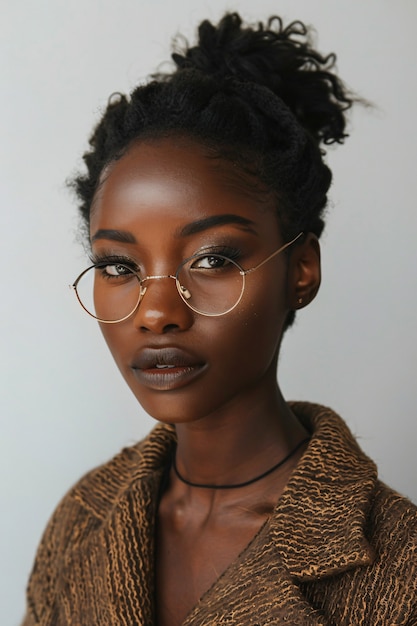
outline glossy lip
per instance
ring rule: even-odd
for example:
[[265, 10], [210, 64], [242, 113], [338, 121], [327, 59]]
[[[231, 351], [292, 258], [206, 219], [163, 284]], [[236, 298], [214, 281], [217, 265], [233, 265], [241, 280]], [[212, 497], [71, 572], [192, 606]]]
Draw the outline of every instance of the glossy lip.
[[195, 380], [208, 366], [195, 356], [180, 348], [171, 346], [155, 348], [150, 347], [144, 348], [138, 352], [132, 362], [131, 367], [135, 376], [140, 383], [149, 388], [160, 391], [167, 390], [173, 390], [184, 386]]

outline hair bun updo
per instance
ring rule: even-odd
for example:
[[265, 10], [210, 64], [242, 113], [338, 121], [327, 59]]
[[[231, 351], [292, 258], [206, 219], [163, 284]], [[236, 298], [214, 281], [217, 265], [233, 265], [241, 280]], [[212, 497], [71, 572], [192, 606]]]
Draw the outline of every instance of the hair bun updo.
[[342, 143], [346, 136], [344, 111], [351, 106], [352, 101], [341, 81], [331, 70], [335, 66], [336, 57], [334, 53], [324, 56], [312, 48], [307, 27], [301, 21], [294, 21], [285, 27], [281, 18], [277, 16], [270, 17], [265, 26], [261, 22], [256, 26], [245, 26], [237, 13], [225, 14], [217, 26], [205, 19], [198, 28], [198, 44], [191, 47], [185, 46], [171, 55], [179, 71], [194, 70], [218, 78], [234, 78], [265, 86], [282, 99], [302, 125], [319, 144], [322, 140], [325, 144], [337, 142]]

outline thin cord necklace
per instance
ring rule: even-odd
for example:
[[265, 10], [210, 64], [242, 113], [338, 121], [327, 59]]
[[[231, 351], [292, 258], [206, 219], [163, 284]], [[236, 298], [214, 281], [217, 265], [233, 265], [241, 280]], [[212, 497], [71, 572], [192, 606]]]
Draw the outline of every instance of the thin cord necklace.
[[271, 474], [288, 461], [303, 445], [309, 441], [309, 438], [305, 438], [283, 459], [266, 471], [256, 477], [242, 483], [218, 485], [214, 484], [204, 484], [191, 482], [182, 476], [179, 471], [176, 464], [176, 457], [174, 453], [172, 465], [175, 473], [179, 480], [189, 486], [193, 487], [209, 489], [234, 489], [244, 487], [252, 484]]

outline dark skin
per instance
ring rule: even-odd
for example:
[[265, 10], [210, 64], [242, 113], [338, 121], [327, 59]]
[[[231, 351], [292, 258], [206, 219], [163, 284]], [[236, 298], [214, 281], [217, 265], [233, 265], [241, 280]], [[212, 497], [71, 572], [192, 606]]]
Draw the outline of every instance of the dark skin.
[[[288, 313], [308, 304], [316, 295], [320, 282], [320, 253], [316, 236], [309, 234], [248, 277], [245, 292], [237, 308], [222, 317], [205, 317], [190, 310], [180, 298], [172, 279], [149, 281], [147, 292], [134, 315], [119, 324], [101, 325], [107, 343], [125, 379], [146, 411], [158, 420], [177, 426], [177, 466], [182, 475], [194, 482], [219, 485], [244, 482], [260, 474], [288, 455], [308, 435], [286, 403], [277, 384], [276, 371], [279, 349]], [[124, 258], [144, 276], [171, 275], [182, 260], [201, 250], [238, 250], [238, 263], [245, 269], [252, 268], [285, 243], [281, 237], [273, 194], [255, 192], [231, 163], [207, 158], [204, 148], [191, 140], [171, 138], [135, 143], [124, 156], [105, 170], [91, 212], [92, 252], [100, 257], [114, 255]], [[222, 490], [197, 488], [184, 485], [171, 470], [167, 487], [161, 498], [157, 519], [156, 602], [158, 626], [179, 626], [201, 597], [251, 541], [272, 512], [304, 448], [300, 449], [285, 465], [261, 481], [240, 489]], [[169, 370], [158, 370], [148, 364], [146, 372], [141, 369], [143, 354], [161, 354], [162, 361], [172, 348], [187, 360], [187, 368], [181, 363]], [[215, 223], [218, 216], [228, 215], [226, 223]]]

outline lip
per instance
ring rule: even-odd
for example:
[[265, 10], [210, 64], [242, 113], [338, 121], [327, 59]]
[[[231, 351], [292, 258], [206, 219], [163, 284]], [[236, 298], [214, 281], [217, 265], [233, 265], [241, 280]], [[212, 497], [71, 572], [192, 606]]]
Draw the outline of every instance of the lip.
[[151, 389], [160, 391], [165, 390], [172, 390], [180, 388], [190, 383], [203, 373], [207, 366], [201, 359], [181, 348], [172, 346], [155, 348], [150, 347], [144, 348], [138, 352], [132, 362], [131, 367], [135, 376], [140, 383]]

